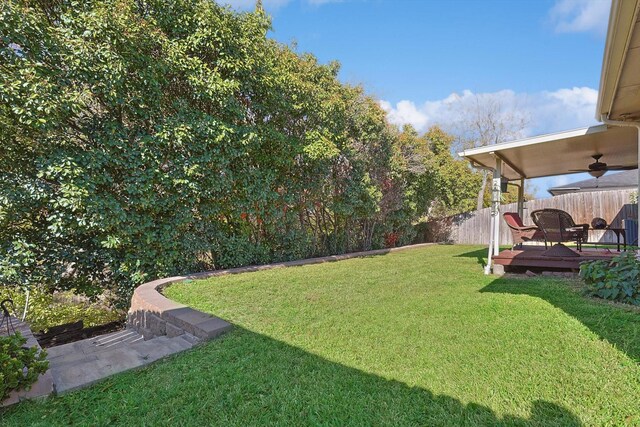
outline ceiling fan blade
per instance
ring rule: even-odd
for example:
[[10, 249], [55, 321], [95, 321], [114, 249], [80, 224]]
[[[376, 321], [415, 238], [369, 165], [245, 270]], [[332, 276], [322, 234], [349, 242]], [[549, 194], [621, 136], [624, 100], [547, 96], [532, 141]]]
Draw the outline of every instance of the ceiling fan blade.
[[639, 168], [636, 166], [630, 166], [612, 165], [614, 166], [609, 166], [605, 169], [610, 170], [631, 170]]
[[639, 168], [636, 166], [609, 165], [605, 162], [601, 162], [600, 159], [604, 156], [601, 154], [595, 154], [591, 156], [595, 161], [595, 162], [588, 165], [588, 169], [573, 169], [568, 172], [585, 172], [589, 173], [597, 178], [603, 175], [608, 171], [627, 170], [631, 170]]

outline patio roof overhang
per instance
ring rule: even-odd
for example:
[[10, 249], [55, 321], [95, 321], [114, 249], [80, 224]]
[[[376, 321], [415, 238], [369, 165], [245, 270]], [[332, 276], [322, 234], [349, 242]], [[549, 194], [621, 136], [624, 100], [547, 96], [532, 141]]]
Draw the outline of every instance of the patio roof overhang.
[[621, 121], [640, 121], [640, 0], [613, 0], [612, 2], [604, 54], [596, 112], [596, 120], [606, 119]]
[[637, 129], [632, 127], [619, 127], [604, 125], [598, 125], [585, 128], [534, 137], [466, 150], [458, 155], [469, 160], [474, 165], [496, 170], [498, 161], [501, 163], [501, 176], [510, 180], [516, 180], [568, 174], [573, 170], [585, 169], [594, 161], [591, 155], [602, 154], [602, 161], [610, 165], [618, 165], [628, 167], [638, 166], [638, 142]]

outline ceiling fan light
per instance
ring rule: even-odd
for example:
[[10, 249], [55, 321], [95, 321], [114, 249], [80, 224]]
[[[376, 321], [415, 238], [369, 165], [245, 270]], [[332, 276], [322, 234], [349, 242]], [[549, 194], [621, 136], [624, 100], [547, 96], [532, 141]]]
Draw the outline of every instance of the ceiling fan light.
[[588, 172], [592, 177], [598, 178], [602, 176], [606, 173], [606, 170], [592, 170]]

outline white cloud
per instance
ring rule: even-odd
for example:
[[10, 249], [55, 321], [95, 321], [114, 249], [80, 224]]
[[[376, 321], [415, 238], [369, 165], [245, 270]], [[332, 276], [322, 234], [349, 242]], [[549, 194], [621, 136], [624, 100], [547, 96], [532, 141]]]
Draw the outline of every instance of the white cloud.
[[595, 117], [595, 113], [598, 94], [597, 90], [587, 87], [574, 87], [570, 89], [561, 89], [551, 92], [543, 92], [537, 96], [532, 97], [534, 119], [538, 128], [545, 132], [550, 132], [575, 128], [590, 125], [596, 123]]
[[[498, 102], [503, 106], [505, 111], [517, 111], [521, 113], [515, 117], [523, 116], [528, 118], [529, 124], [517, 137], [525, 137], [588, 126], [596, 123], [594, 115], [597, 98], [597, 90], [587, 87], [575, 87], [532, 93], [517, 93], [511, 90], [504, 90], [488, 93], [476, 93], [466, 90], [459, 94], [454, 93], [440, 100], [430, 100], [419, 103], [414, 101], [404, 100], [393, 105], [387, 101], [380, 101], [381, 108], [386, 111], [389, 122], [398, 125], [411, 124], [420, 132], [426, 131], [429, 127], [437, 124], [451, 132], [460, 131], [457, 118], [462, 114], [468, 114], [474, 103], [478, 102], [484, 105], [493, 101]], [[588, 178], [586, 174], [571, 175], [534, 179], [528, 182], [537, 198], [549, 197], [548, 188]]]
[[606, 33], [611, 2], [610, 0], [557, 0], [549, 13], [550, 18], [557, 32], [565, 33], [578, 32], [593, 32], [599, 35]]
[[380, 101], [380, 105], [387, 114], [388, 120], [392, 123], [401, 126], [408, 123], [418, 130], [425, 130], [429, 122], [429, 118], [425, 112], [418, 109], [413, 101], [404, 100], [397, 103], [394, 108], [388, 101]]
[[516, 93], [510, 90], [503, 90], [491, 93], [475, 93], [469, 90], [465, 90], [460, 93], [453, 93], [441, 100], [428, 100], [418, 105], [414, 102], [409, 100], [402, 100], [394, 106], [386, 101], [380, 101], [380, 105], [387, 113], [388, 118], [391, 123], [401, 126], [409, 123], [419, 131], [424, 131], [429, 127], [437, 124], [448, 129], [464, 111], [470, 109], [477, 102], [484, 103], [493, 100], [498, 101], [507, 108], [516, 108], [520, 102]]
[[419, 131], [425, 131], [429, 127], [437, 124], [450, 131], [458, 121], [458, 117], [471, 109], [476, 102], [484, 103], [494, 101], [501, 104], [506, 111], [516, 111], [528, 118], [528, 125], [520, 135], [524, 137], [544, 133], [566, 130], [590, 125], [595, 123], [594, 113], [597, 100], [597, 91], [587, 87], [575, 87], [534, 93], [517, 93], [511, 90], [504, 90], [487, 93], [476, 93], [466, 90], [459, 94], [454, 93], [440, 100], [430, 100], [419, 103], [409, 100], [403, 100], [393, 105], [387, 101], [380, 101], [380, 105], [387, 115], [390, 122], [397, 125], [411, 124]]

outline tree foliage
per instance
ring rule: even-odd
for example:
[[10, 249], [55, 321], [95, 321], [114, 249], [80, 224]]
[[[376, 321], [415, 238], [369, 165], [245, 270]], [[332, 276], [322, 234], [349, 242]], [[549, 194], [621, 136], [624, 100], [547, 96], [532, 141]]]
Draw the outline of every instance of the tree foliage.
[[209, 0], [142, 0], [46, 1], [8, 0], [0, 6], [0, 196], [0, 278], [2, 284], [78, 290], [91, 295], [109, 287], [126, 297], [136, 284], [165, 275], [372, 248], [409, 242], [416, 219], [435, 211], [446, 213], [468, 209], [468, 196], [477, 191], [480, 180], [464, 163], [451, 158], [451, 138], [437, 128], [422, 136], [407, 128], [401, 132], [389, 125], [379, 105], [360, 88], [343, 84], [338, 80], [338, 63], [320, 64], [312, 54], [301, 54], [266, 37], [271, 22], [261, 9], [251, 13], [236, 13]]
[[475, 205], [475, 198], [481, 183], [481, 175], [470, 170], [468, 162], [454, 158], [452, 154], [452, 146], [455, 140], [453, 136], [447, 134], [441, 128], [434, 126], [421, 136], [410, 126], [405, 126], [400, 134], [396, 145], [400, 158], [401, 169], [405, 171], [407, 189], [406, 194], [417, 217], [436, 217], [447, 216], [458, 213], [473, 210]]
[[[456, 107], [458, 120], [454, 124], [454, 132], [456, 136], [456, 145], [458, 150], [497, 144], [503, 142], [520, 138], [524, 136], [524, 131], [529, 121], [529, 116], [516, 105], [512, 105], [488, 94], [477, 94], [470, 100], [459, 98]], [[487, 170], [482, 170], [481, 173], [483, 177], [477, 193], [476, 209], [479, 210], [490, 205], [491, 196], [490, 191], [485, 191], [491, 178]], [[509, 188], [510, 192], [504, 193], [503, 202], [517, 201], [517, 192], [513, 193], [513, 189]]]

